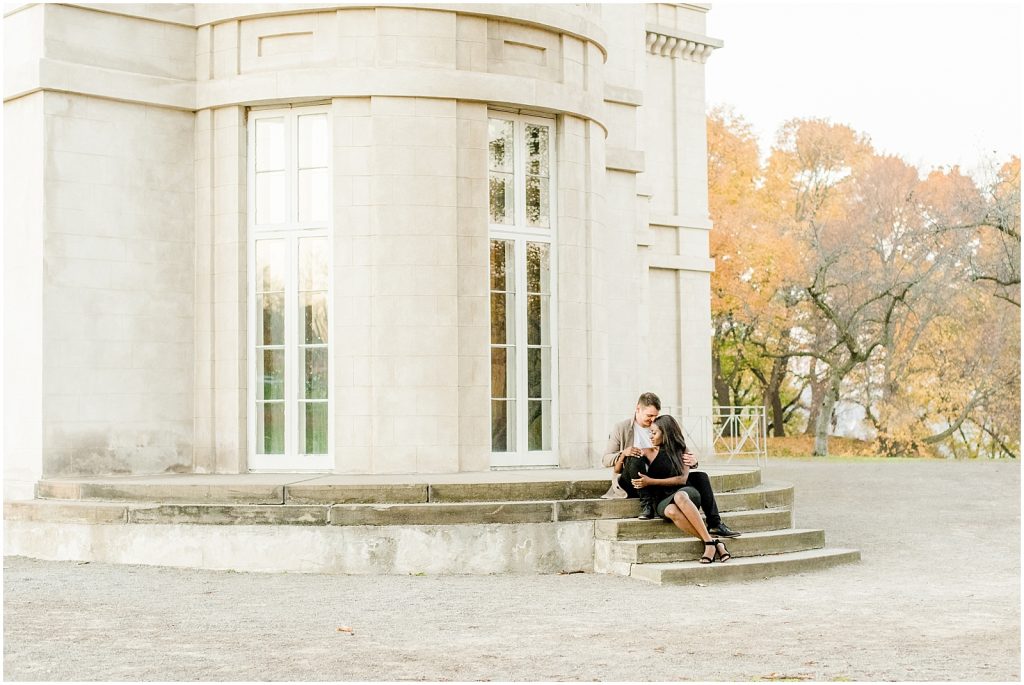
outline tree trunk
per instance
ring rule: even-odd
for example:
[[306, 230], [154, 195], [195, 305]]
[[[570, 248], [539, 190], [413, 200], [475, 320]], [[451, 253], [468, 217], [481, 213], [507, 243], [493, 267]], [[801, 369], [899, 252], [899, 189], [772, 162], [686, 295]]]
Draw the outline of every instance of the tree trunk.
[[828, 456], [828, 440], [831, 430], [833, 413], [838, 391], [833, 384], [829, 384], [824, 387], [824, 392], [815, 424], [814, 432], [815, 438], [813, 456]]
[[721, 364], [718, 354], [712, 354], [712, 367], [714, 389], [716, 401], [720, 407], [732, 406], [730, 385], [722, 376], [721, 371]]
[[780, 390], [787, 366], [788, 360], [784, 358], [775, 358], [768, 384], [765, 390], [765, 398], [771, 409], [773, 429], [772, 433], [774, 437], [785, 437], [784, 418], [784, 409], [781, 399]]
[[814, 435], [816, 431], [817, 422], [824, 393], [825, 383], [817, 378], [817, 372], [818, 360], [812, 357], [810, 364], [809, 372], [811, 395], [807, 425], [804, 432], [805, 435]]
[[[732, 406], [731, 389], [727, 381], [722, 377], [720, 357], [716, 354], [712, 355], [714, 393], [719, 409], [722, 414], [724, 420], [728, 421], [729, 412], [733, 410], [725, 408]], [[732, 424], [730, 422], [726, 431], [727, 437], [733, 437], [727, 434], [733, 431], [731, 429]]]

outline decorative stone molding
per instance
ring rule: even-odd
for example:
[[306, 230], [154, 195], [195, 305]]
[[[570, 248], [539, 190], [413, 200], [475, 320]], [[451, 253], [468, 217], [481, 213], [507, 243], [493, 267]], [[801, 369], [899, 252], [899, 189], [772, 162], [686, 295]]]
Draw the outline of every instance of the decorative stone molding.
[[705, 36], [676, 31], [666, 27], [647, 25], [646, 48], [651, 54], [687, 60], [700, 63], [705, 63], [713, 50], [723, 46], [722, 41]]

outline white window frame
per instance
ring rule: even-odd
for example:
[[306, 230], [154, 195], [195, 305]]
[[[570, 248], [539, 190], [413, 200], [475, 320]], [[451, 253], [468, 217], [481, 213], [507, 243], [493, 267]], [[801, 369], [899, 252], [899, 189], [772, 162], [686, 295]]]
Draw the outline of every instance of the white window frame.
[[[557, 225], [557, 148], [560, 137], [557, 120], [553, 117], [518, 114], [497, 110], [488, 110], [488, 118], [512, 121], [514, 125], [513, 203], [514, 221], [512, 225], [490, 223], [489, 182], [486, 186], [485, 206], [488, 210], [488, 274], [490, 274], [490, 240], [512, 240], [515, 257], [515, 351], [516, 422], [515, 451], [499, 452], [491, 451], [491, 468], [520, 468], [540, 466], [558, 466], [559, 404], [558, 359], [558, 260], [556, 235]], [[526, 244], [532, 242], [549, 244], [550, 289], [549, 314], [551, 361], [551, 450], [533, 451], [528, 450], [528, 386], [526, 306], [527, 298]], [[528, 227], [526, 219], [526, 171], [525, 127], [528, 123], [550, 127], [549, 147], [549, 228]], [[488, 379], [489, 434], [493, 428], [490, 396], [491, 380], [490, 375]], [[490, 296], [488, 296], [488, 319], [490, 332]], [[488, 359], [491, 347], [488, 341]]]
[[[247, 262], [250, 266], [247, 276], [248, 308], [247, 345], [248, 357], [247, 427], [248, 435], [247, 448], [248, 470], [262, 472], [324, 472], [334, 470], [334, 411], [335, 365], [333, 357], [334, 298], [333, 219], [333, 153], [332, 120], [329, 106], [296, 106], [282, 108], [249, 110], [247, 122]], [[321, 455], [307, 455], [298, 450], [299, 366], [298, 352], [301, 344], [298, 340], [298, 275], [299, 238], [327, 237], [328, 253], [328, 280], [327, 295], [328, 333], [327, 452]], [[287, 248], [287, 279], [285, 285], [285, 394], [285, 454], [257, 454], [258, 435], [257, 396], [257, 369], [256, 242], [265, 239], [285, 239]], [[282, 118], [286, 119], [285, 167], [287, 182], [285, 221], [279, 224], [256, 224], [256, 120]], [[326, 114], [328, 197], [327, 217], [323, 220], [299, 222], [297, 208], [298, 186], [298, 117], [312, 114]]]

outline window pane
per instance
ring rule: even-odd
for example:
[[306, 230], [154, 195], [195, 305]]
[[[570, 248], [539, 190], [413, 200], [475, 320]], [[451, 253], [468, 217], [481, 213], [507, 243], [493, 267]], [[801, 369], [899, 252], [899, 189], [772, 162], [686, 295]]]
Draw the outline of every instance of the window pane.
[[492, 421], [492, 451], [499, 452], [508, 452], [515, 451], [515, 401], [492, 401], [491, 417]]
[[546, 228], [550, 227], [549, 216], [549, 179], [536, 176], [526, 176], [526, 214], [527, 222], [530, 226]]
[[284, 432], [284, 402], [273, 402], [271, 403], [259, 403], [257, 413], [258, 424], [257, 429], [257, 454], [284, 454], [285, 437]]
[[537, 348], [528, 348], [527, 352], [528, 358], [528, 395], [530, 399], [551, 398], [551, 392], [551, 353], [549, 347], [541, 347]]
[[550, 345], [550, 320], [549, 305], [550, 297], [545, 295], [529, 295], [527, 299], [527, 343], [531, 345]]
[[328, 246], [328, 240], [325, 236], [315, 238], [304, 238], [299, 240], [299, 290], [328, 290], [328, 265], [329, 261]]
[[550, 266], [549, 261], [550, 245], [546, 243], [528, 243], [526, 256], [527, 260], [527, 291], [531, 293], [550, 294]]
[[284, 223], [286, 215], [286, 176], [284, 171], [279, 172], [262, 172], [256, 174], [256, 223], [262, 225]]
[[512, 121], [491, 118], [489, 122], [489, 170], [512, 173], [514, 157], [513, 138], [514, 125]]
[[298, 171], [298, 196], [299, 222], [319, 222], [326, 221], [328, 214], [328, 170], [323, 168]]
[[490, 219], [491, 223], [502, 224], [514, 224], [513, 191], [513, 175], [492, 172], [489, 180], [490, 188], [489, 193]]
[[511, 294], [491, 293], [491, 344], [515, 344], [515, 296]]
[[541, 401], [528, 401], [528, 451], [547, 451], [551, 449], [551, 424], [552, 420], [551, 401], [545, 400]]
[[509, 398], [515, 396], [515, 373], [514, 368], [515, 348], [502, 348], [496, 347], [491, 349], [491, 392], [492, 398]]
[[316, 348], [304, 348], [303, 361], [303, 386], [302, 391], [304, 399], [328, 399], [328, 349], [323, 347]]
[[308, 292], [298, 294], [301, 312], [299, 317], [301, 341], [304, 344], [327, 344], [328, 338], [327, 295], [323, 292]]
[[491, 240], [491, 289], [497, 291], [515, 291], [514, 245], [512, 241]]
[[307, 169], [313, 167], [327, 167], [328, 152], [327, 119], [326, 114], [313, 114], [298, 117], [298, 143], [299, 147], [298, 160], [299, 169]]
[[256, 289], [257, 293], [270, 292], [280, 292], [284, 290], [285, 251], [286, 247], [284, 240], [261, 240], [256, 242]]
[[285, 145], [284, 122], [283, 118], [265, 119], [256, 119], [256, 146], [255, 165], [257, 171], [280, 170], [285, 169]]
[[327, 423], [327, 402], [300, 402], [299, 436], [300, 448], [305, 454], [326, 454], [328, 438]]
[[283, 292], [282, 294], [265, 294], [257, 297], [257, 305], [258, 329], [261, 333], [257, 344], [266, 345], [284, 345], [284, 323], [285, 315], [284, 308], [285, 304]]
[[285, 354], [284, 350], [262, 350], [262, 353], [257, 352], [257, 357], [262, 363], [261, 367], [257, 369], [258, 377], [257, 384], [258, 400], [278, 400], [284, 398], [284, 358]]
[[527, 158], [526, 173], [545, 177], [549, 177], [549, 127], [527, 124], [525, 128], [525, 138]]

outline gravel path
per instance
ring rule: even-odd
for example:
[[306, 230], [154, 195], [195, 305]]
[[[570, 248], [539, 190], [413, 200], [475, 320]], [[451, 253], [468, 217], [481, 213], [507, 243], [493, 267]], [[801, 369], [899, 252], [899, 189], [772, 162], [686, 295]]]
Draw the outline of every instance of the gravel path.
[[544, 576], [366, 577], [289, 574], [249, 574], [4, 558], [4, 676], [6, 680], [528, 680], [911, 680], [1020, 680], [1020, 471], [1018, 463], [963, 463], [900, 460], [820, 461], [779, 459], [770, 462], [764, 479], [796, 484], [796, 525], [826, 528], [828, 545], [860, 548], [863, 562], [815, 573], [725, 585], [660, 587], [625, 578], [588, 574]]

